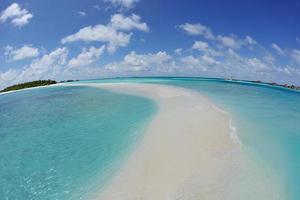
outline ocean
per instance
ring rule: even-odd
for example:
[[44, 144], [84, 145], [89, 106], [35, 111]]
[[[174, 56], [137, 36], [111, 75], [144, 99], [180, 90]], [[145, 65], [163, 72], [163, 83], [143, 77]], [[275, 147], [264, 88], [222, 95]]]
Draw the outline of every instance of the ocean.
[[[95, 88], [73, 86], [75, 87], [53, 87], [24, 91], [0, 96], [0, 196], [9, 199], [82, 199], [106, 183], [123, 162], [130, 151], [143, 135], [143, 131], [157, 110], [156, 104], [150, 100], [144, 98], [114, 93]], [[300, 194], [300, 92], [276, 87], [244, 82], [229, 81], [221, 79], [195, 78], [167, 78], [123, 78], [80, 81], [80, 83], [134, 82], [164, 84], [187, 88], [199, 92], [207, 97], [217, 106], [231, 115], [237, 136], [244, 150], [253, 156], [275, 176], [283, 180], [283, 186], [289, 200], [299, 200]]]
[[156, 104], [148, 99], [126, 95], [121, 95], [98, 89], [87, 87], [51, 87], [22, 91], [0, 96], [0, 199], [6, 200], [43, 200], [86, 199], [91, 192], [101, 189], [102, 185], [115, 172], [134, 146], [143, 135], [143, 129], [156, 111]]

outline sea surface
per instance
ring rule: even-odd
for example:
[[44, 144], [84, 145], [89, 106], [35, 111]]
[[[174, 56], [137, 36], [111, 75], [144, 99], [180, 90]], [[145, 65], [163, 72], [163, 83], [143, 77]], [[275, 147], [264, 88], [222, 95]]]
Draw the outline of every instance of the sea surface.
[[143, 134], [143, 129], [156, 111], [156, 105], [150, 100], [135, 96], [121, 95], [90, 87], [51, 87], [22, 91], [0, 96], [0, 200], [67, 200], [85, 199], [94, 191], [101, 189], [102, 184], [106, 182], [114, 173]]
[[215, 79], [187, 78], [169, 78], [172, 79], [168, 84], [179, 86], [198, 91], [202, 94], [207, 96], [216, 105], [230, 114], [233, 120], [233, 123], [236, 129], [236, 133], [245, 150], [252, 154], [268, 168], [279, 180], [283, 180], [283, 188], [289, 200], [300, 200], [300, 92], [287, 89], [245, 82], [238, 82]]
[[[38, 89], [0, 96], [0, 196], [9, 199], [81, 199], [103, 184], [107, 183], [109, 179], [122, 163], [143, 134], [143, 130], [156, 112], [157, 108], [154, 102], [140, 97], [116, 94], [94, 88], [73, 86], [75, 87], [58, 87]], [[122, 78], [80, 81], [80, 83], [105, 83], [122, 82], [155, 83], [164, 84], [182, 87], [197, 91], [209, 98], [214, 104], [231, 115], [238, 139], [243, 149], [255, 157], [278, 178], [283, 181], [283, 189], [286, 193], [288, 200], [300, 200], [300, 92], [276, 87], [242, 81], [230, 81], [221, 79], [201, 78], [161, 78]]]

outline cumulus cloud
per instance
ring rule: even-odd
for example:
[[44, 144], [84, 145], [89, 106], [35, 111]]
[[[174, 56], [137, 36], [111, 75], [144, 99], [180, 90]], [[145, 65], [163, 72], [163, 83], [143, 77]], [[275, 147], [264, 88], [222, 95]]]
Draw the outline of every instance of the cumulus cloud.
[[146, 32], [150, 31], [149, 30], [149, 28], [145, 22], [141, 22], [141, 17], [135, 14], [130, 15], [132, 16], [126, 17], [121, 14], [116, 14], [111, 17], [111, 21], [110, 24], [114, 29], [119, 30], [125, 31], [129, 31], [134, 29]]
[[182, 71], [189, 71], [192, 76], [196, 75], [200, 76], [229, 77], [239, 77], [237, 78], [247, 79], [266, 78], [272, 68], [264, 61], [258, 58], [254, 57], [250, 58], [244, 57], [240, 55], [232, 49], [228, 49], [223, 52], [223, 54], [218, 57], [211, 56], [206, 54], [195, 56], [191, 55], [180, 58], [180, 62], [176, 64], [181, 67]]
[[98, 60], [103, 53], [104, 53], [105, 45], [102, 46], [98, 48], [93, 47], [93, 46], [87, 49], [85, 47], [82, 51], [76, 58], [71, 59], [68, 63], [68, 69], [82, 67], [87, 66], [93, 63]]
[[204, 54], [215, 57], [215, 56], [219, 56], [222, 55], [222, 52], [216, 50], [211, 47], [210, 47], [208, 43], [203, 41], [195, 41], [193, 45], [192, 44], [192, 49], [195, 49], [203, 53]]
[[11, 46], [7, 46], [3, 49], [5, 49], [4, 55], [7, 56], [7, 60], [10, 61], [16, 61], [31, 58], [37, 57], [39, 54], [39, 49], [34, 47], [31, 45], [24, 45], [20, 48], [15, 48]]
[[46, 79], [56, 79], [61, 76], [62, 68], [66, 63], [67, 56], [68, 54], [68, 50], [64, 47], [62, 48], [58, 48], [48, 54], [42, 56], [41, 58], [33, 60], [29, 65], [21, 69], [12, 69], [12, 68], [6, 71], [7, 72], [0, 73], [0, 87], [4, 87], [8, 85], [24, 82], [33, 80]]
[[164, 51], [160, 51], [155, 54], [150, 53], [148, 54], [137, 54], [137, 53], [133, 51], [129, 54], [127, 54], [121, 62], [114, 62], [106, 65], [105, 68], [108, 70], [115, 72], [131, 72], [152, 71], [163, 71], [167, 69], [171, 64], [172, 63], [169, 63], [172, 57]]
[[150, 30], [145, 22], [141, 22], [141, 18], [137, 15], [133, 14], [127, 18], [121, 14], [116, 14], [111, 17], [111, 22], [106, 25], [98, 24], [100, 25], [90, 26], [84, 27], [74, 34], [64, 37], [61, 41], [63, 44], [78, 41], [90, 42], [95, 41], [107, 43], [107, 47], [108, 51], [112, 53], [116, 51], [120, 47], [124, 47], [128, 45], [133, 34], [133, 33], [128, 31], [137, 30], [146, 32]]
[[44, 55], [39, 59], [34, 60], [29, 66], [25, 68], [19, 76], [18, 79], [20, 81], [26, 81], [29, 79], [34, 80], [43, 79], [54, 78], [59, 77], [61, 70], [62, 66], [66, 64], [66, 62], [68, 54], [68, 49], [64, 47], [62, 48], [58, 48], [48, 54]]
[[133, 8], [136, 4], [137, 2], [138, 4], [139, 0], [105, 0], [103, 1], [108, 3], [114, 7], [115, 7], [123, 9], [128, 9]]
[[236, 49], [241, 47], [242, 46], [242, 42], [237, 39], [236, 37], [232, 36], [225, 36], [219, 35], [217, 38], [219, 41], [222, 47], [224, 47]]
[[208, 44], [207, 42], [199, 41], [195, 41], [195, 42], [192, 47], [193, 49], [197, 49], [197, 50], [205, 52], [209, 49]]
[[18, 75], [18, 73], [16, 69], [11, 69], [11, 68], [6, 71], [7, 72], [0, 73], [0, 88], [3, 88], [12, 84], [15, 83], [15, 80]]
[[183, 57], [180, 60], [182, 64], [186, 67], [193, 69], [201, 70], [197, 72], [206, 71], [212, 66], [219, 64], [219, 62], [214, 59], [214, 58], [207, 55], [203, 55], [203, 56], [196, 57], [192, 55], [187, 56]]
[[185, 23], [178, 26], [182, 31], [189, 35], [197, 36], [203, 36], [206, 40], [211, 41], [217, 42], [221, 48], [231, 48], [235, 49], [239, 48], [243, 46], [249, 46], [249, 49], [252, 49], [254, 45], [255, 46], [260, 46], [257, 41], [252, 38], [251, 36], [247, 35], [246, 35], [245, 39], [240, 39], [234, 35], [232, 34], [227, 36], [221, 35], [215, 35], [210, 28], [199, 23], [193, 24], [189, 23]]
[[29, 21], [33, 18], [33, 14], [31, 13], [27, 10], [26, 9], [22, 9], [18, 3], [12, 3], [11, 5], [1, 12], [0, 18], [0, 22], [4, 23], [5, 22], [9, 21], [12, 25], [17, 27], [21, 27], [29, 23]]
[[213, 39], [214, 37], [210, 29], [207, 27], [199, 23], [196, 24], [186, 23], [184, 24], [179, 25], [179, 28], [187, 34], [190, 35], [200, 35], [204, 36], [204, 37], [209, 39]]

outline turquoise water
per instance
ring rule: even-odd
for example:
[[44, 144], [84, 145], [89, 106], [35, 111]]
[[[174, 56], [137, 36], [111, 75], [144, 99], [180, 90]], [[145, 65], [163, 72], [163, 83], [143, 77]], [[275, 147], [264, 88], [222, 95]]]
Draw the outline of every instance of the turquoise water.
[[[93, 88], [83, 87], [59, 87], [19, 92], [14, 94], [0, 96], [0, 197], [8, 197], [8, 199], [80, 199], [106, 181], [117, 169], [135, 143], [142, 135], [142, 129], [155, 113], [156, 105], [147, 99], [124, 95], [120, 95]], [[127, 82], [158, 83], [178, 86], [188, 88], [199, 92], [205, 95], [219, 107], [231, 114], [239, 137], [245, 149], [250, 152], [272, 170], [275, 175], [283, 179], [286, 192], [289, 200], [298, 200], [300, 195], [300, 92], [296, 92], [285, 89], [244, 82], [233, 82], [220, 79], [194, 78], [120, 78], [114, 79], [80, 81], [80, 83]]]
[[[300, 199], [300, 92], [290, 90], [282, 88], [244, 82], [235, 82], [218, 79], [196, 78], [158, 78], [153, 81], [153, 78], [149, 78], [145, 83], [158, 83], [161, 79], [160, 83], [188, 88], [199, 92], [207, 96], [219, 107], [228, 112], [232, 115], [233, 121], [237, 129], [237, 133], [246, 150], [252, 153], [266, 165], [276, 177], [283, 179], [283, 189], [287, 194], [287, 198], [291, 200], [296, 200]], [[144, 82], [144, 79], [133, 79], [133, 82]]]
[[300, 92], [286, 89], [241, 81], [237, 82], [227, 81], [222, 79], [206, 78], [120, 78], [118, 79], [92, 80], [94, 82], [128, 82], [159, 83], [183, 87], [197, 91], [207, 96], [219, 107], [228, 112], [232, 115], [233, 121], [237, 129], [237, 133], [245, 149], [256, 156], [267, 168], [271, 169], [275, 176], [283, 180], [283, 186], [289, 200], [296, 200], [300, 199]]
[[184, 79], [177, 79], [169, 83], [171, 84], [184, 87], [198, 91], [207, 96], [218, 105], [225, 110], [231, 113], [236, 127], [238, 135], [245, 147], [272, 168], [274, 173], [284, 179], [284, 186], [290, 200], [300, 199], [300, 93], [288, 90], [251, 84], [235, 83], [218, 80]]
[[19, 200], [28, 200], [83, 199], [92, 192], [97, 190], [111, 176], [134, 145], [142, 135], [144, 127], [151, 118], [156, 109], [156, 105], [150, 100], [138, 97], [116, 94], [98, 89], [86, 87], [53, 87], [48, 88], [29, 90], [0, 96], [0, 199]]

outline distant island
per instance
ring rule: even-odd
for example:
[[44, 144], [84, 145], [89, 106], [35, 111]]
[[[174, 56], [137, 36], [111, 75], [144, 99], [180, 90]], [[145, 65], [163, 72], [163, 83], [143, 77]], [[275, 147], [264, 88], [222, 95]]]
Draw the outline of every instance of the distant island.
[[265, 82], [258, 80], [243, 80], [235, 79], [232, 77], [224, 80], [233, 81], [235, 81], [240, 82], [238, 81], [243, 81], [251, 83], [261, 84], [273, 86], [281, 87], [293, 90], [300, 90], [300, 86], [295, 85], [291, 84], [293, 85], [285, 84], [281, 84], [274, 82]]
[[300, 86], [285, 84], [280, 84], [273, 82], [263, 82], [258, 80], [256, 81], [250, 81], [250, 82], [262, 84], [266, 84], [268, 85], [282, 87], [294, 90], [300, 90]]
[[[22, 83], [10, 86], [2, 90], [0, 90], [0, 94], [1, 92], [5, 92], [17, 90], [28, 88], [32, 88], [34, 87], [50, 85], [57, 84], [58, 82], [57, 82], [54, 80], [36, 80], [38, 81], [34, 81]], [[299, 90], [300, 92], [300, 86], [285, 84], [279, 84], [275, 82], [265, 82], [258, 80], [243, 80], [235, 79], [232, 77], [224, 80], [231, 81], [235, 81], [239, 82], [240, 81], [244, 81], [252, 83], [262, 84], [267, 85], [281, 87], [293, 90]], [[65, 83], [78, 81], [80, 80], [63, 80], [59, 82], [59, 83]]]
[[5, 92], [17, 90], [28, 88], [31, 88], [41, 86], [52, 85], [57, 83], [56, 81], [52, 80], [36, 80], [38, 81], [34, 81], [22, 83], [10, 86], [0, 91], [1, 92]]

